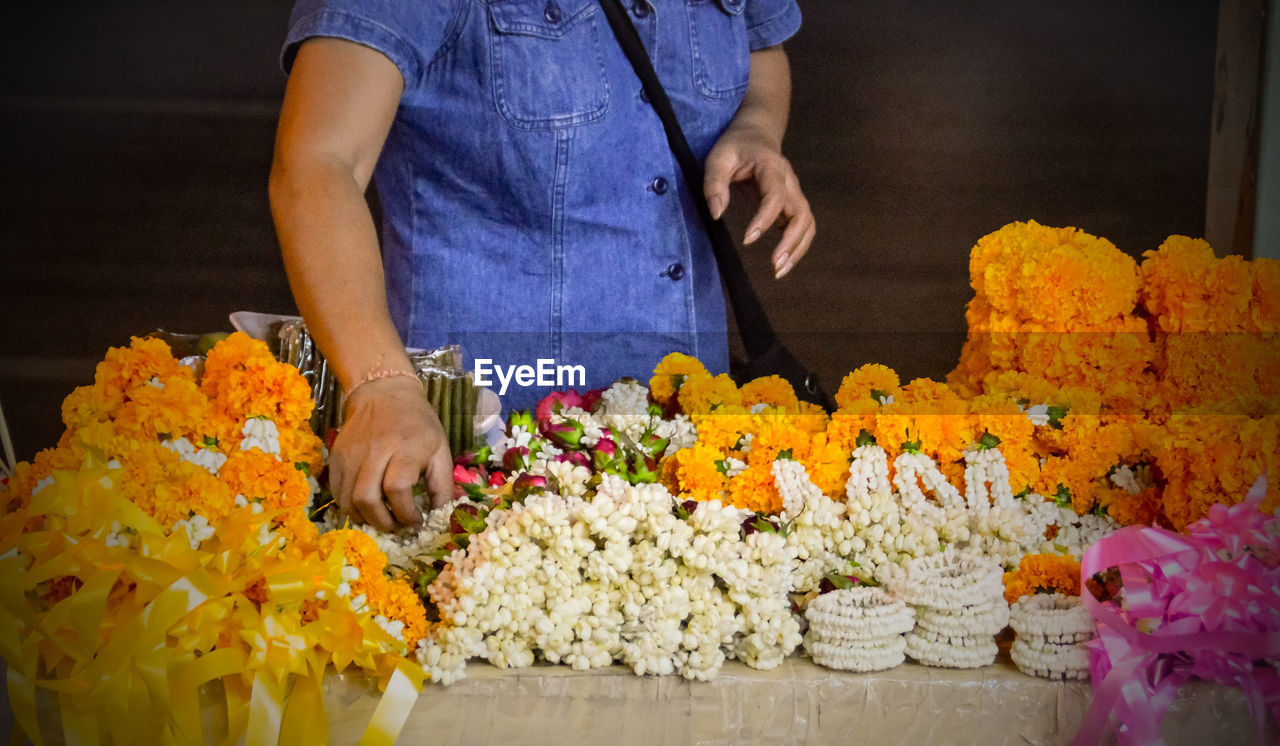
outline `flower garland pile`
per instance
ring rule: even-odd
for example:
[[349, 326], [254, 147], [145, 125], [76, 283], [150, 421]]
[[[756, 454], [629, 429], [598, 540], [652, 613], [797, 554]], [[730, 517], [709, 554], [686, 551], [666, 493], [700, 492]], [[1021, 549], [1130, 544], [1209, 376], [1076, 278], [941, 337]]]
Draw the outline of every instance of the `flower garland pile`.
[[178, 363], [159, 339], [134, 339], [130, 347], [112, 349], [98, 366], [93, 385], [76, 389], [62, 406], [66, 431], [57, 446], [20, 465], [0, 499], [7, 507], [0, 525], [0, 632], [17, 722], [31, 739], [40, 739], [35, 706], [40, 690], [58, 697], [64, 732], [84, 742], [203, 741], [197, 689], [206, 682], [220, 681], [225, 692], [231, 738], [271, 744], [279, 737], [324, 737], [326, 723], [319, 681], [330, 664], [340, 671], [352, 665], [383, 678], [388, 705], [366, 732], [393, 738], [424, 677], [408, 657], [426, 627], [424, 608], [408, 582], [383, 576], [381, 555], [362, 533], [347, 531], [321, 537], [306, 513], [321, 463], [321, 444], [309, 428], [310, 390], [296, 369], [274, 360], [263, 344], [236, 333], [212, 348], [200, 374]]
[[914, 559], [907, 563], [905, 573], [891, 582], [891, 592], [916, 609], [916, 625], [906, 636], [906, 654], [924, 665], [958, 668], [973, 668], [993, 663], [998, 650], [994, 638], [1008, 623], [1009, 606], [1004, 601], [999, 566], [976, 555], [949, 551], [937, 555]]
[[[581, 669], [603, 667], [619, 661], [639, 674], [678, 674], [691, 679], [708, 679], [731, 657], [763, 670], [777, 666], [802, 641], [788, 595], [795, 554], [778, 533], [745, 530], [743, 510], [711, 502], [682, 507], [660, 483], [631, 484], [618, 474], [604, 474], [590, 500], [548, 492], [525, 475], [514, 481], [495, 503], [475, 506], [474, 520], [482, 526], [449, 555], [442, 571], [426, 588], [441, 620], [419, 647], [419, 658], [435, 680], [448, 683], [461, 677], [466, 659], [479, 657], [501, 667], [525, 667], [540, 659]], [[458, 542], [440, 515], [471, 511], [465, 505], [434, 510], [418, 540], [427, 549]]]
[[883, 589], [864, 587], [836, 590], [819, 596], [808, 603], [805, 612], [808, 628], [804, 638], [804, 649], [814, 662], [829, 668], [861, 672], [885, 670], [901, 664], [905, 659], [906, 640], [903, 635], [913, 629], [915, 623], [913, 611], [905, 603], [889, 596]]

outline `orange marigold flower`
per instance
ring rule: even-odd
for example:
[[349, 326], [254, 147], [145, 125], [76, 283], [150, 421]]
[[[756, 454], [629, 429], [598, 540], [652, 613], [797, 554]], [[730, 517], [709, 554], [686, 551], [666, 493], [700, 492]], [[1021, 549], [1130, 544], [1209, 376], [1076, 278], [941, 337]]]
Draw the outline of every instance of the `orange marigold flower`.
[[673, 352], [664, 357], [655, 368], [649, 383], [650, 396], [657, 403], [665, 405], [677, 394], [684, 380], [694, 375], [710, 375], [704, 366], [696, 358], [680, 353]]
[[865, 364], [845, 376], [835, 396], [836, 405], [840, 411], [859, 406], [868, 398], [876, 404], [884, 403], [880, 400], [892, 397], [896, 400], [902, 394], [899, 376], [894, 370], [886, 366], [877, 364]]
[[792, 385], [780, 376], [774, 375], [755, 379], [747, 383], [741, 388], [740, 393], [743, 407], [750, 408], [759, 403], [782, 408], [793, 412], [797, 410], [799, 402]]
[[253, 449], [246, 451], [237, 450], [231, 453], [219, 472], [219, 478], [232, 495], [241, 495], [250, 500], [260, 500], [267, 512], [288, 508], [304, 508], [308, 503], [310, 496], [310, 485], [305, 474], [292, 463], [282, 461], [270, 454]]
[[776, 514], [782, 510], [782, 500], [777, 491], [772, 472], [771, 462], [750, 465], [745, 471], [730, 481], [729, 486], [728, 504], [739, 508], [761, 513]]
[[676, 475], [680, 496], [700, 501], [723, 500], [727, 482], [724, 452], [698, 442], [689, 448], [683, 449], [674, 455], [677, 461]]
[[742, 398], [736, 385], [725, 373], [715, 376], [694, 374], [686, 378], [679, 389], [678, 400], [682, 411], [691, 415], [697, 413], [711, 413], [723, 406], [742, 407]]

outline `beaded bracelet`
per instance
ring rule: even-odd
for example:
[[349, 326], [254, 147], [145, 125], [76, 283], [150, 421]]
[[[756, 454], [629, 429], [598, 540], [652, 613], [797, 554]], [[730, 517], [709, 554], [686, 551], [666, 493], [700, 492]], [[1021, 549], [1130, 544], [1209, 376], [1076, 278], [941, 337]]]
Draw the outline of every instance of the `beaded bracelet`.
[[999, 649], [993, 639], [987, 645], [974, 648], [961, 648], [922, 639], [913, 632], [906, 635], [906, 654], [924, 665], [955, 668], [975, 668], [993, 663]]
[[344, 391], [344, 396], [349, 399], [353, 395], [355, 391], [366, 384], [376, 381], [396, 377], [411, 377], [417, 379], [417, 373], [400, 369], [390, 369], [382, 368], [371, 370], [348, 390]]

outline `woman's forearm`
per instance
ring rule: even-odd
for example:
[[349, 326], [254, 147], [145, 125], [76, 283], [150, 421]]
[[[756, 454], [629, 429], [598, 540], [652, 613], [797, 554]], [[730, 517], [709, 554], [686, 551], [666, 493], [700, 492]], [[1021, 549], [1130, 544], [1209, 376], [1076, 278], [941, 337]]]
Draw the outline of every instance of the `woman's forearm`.
[[315, 159], [278, 163], [273, 167], [270, 190], [272, 210], [293, 295], [310, 332], [331, 363], [344, 390], [349, 390], [366, 376], [381, 370], [411, 370], [403, 345], [390, 319], [385, 295], [383, 270], [373, 222], [361, 187], [344, 164]]
[[781, 45], [753, 51], [750, 56], [750, 69], [748, 89], [730, 125], [730, 129], [749, 128], [765, 139], [779, 151], [788, 124], [791, 93], [791, 82], [788, 58]]

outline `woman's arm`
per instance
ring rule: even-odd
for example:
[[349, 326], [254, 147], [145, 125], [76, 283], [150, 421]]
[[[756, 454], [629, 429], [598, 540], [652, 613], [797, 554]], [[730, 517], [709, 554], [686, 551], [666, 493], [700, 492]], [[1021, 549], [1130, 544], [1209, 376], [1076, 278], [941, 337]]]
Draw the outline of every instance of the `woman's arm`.
[[292, 69], [282, 107], [270, 180], [271, 207], [293, 295], [310, 332], [334, 368], [343, 390], [349, 392], [346, 419], [330, 456], [330, 484], [341, 509], [355, 520], [390, 531], [397, 523], [415, 525], [422, 521], [411, 492], [425, 470], [433, 504], [442, 504], [452, 497], [451, 462], [440, 422], [427, 403], [391, 319], [384, 290], [384, 275], [374, 225], [364, 195], [404, 90], [399, 69], [381, 53], [353, 42], [331, 38], [314, 38], [302, 44]]
[[707, 157], [704, 191], [713, 217], [720, 217], [729, 204], [731, 182], [753, 180], [760, 191], [761, 203], [747, 230], [744, 243], [751, 244], [781, 216], [786, 221], [786, 229], [771, 258], [777, 278], [787, 274], [808, 250], [816, 231], [814, 218], [790, 163], [781, 153], [781, 145], [788, 121], [791, 87], [788, 59], [781, 45], [751, 52], [748, 90], [730, 125]]

